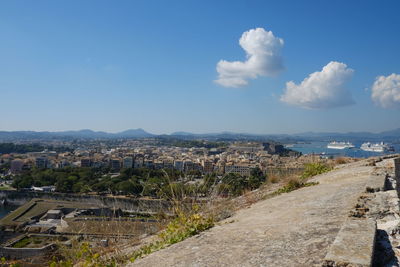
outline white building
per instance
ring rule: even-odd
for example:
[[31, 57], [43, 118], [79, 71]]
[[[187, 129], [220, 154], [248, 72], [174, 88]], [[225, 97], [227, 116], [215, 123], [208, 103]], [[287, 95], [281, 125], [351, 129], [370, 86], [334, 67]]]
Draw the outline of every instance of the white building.
[[225, 168], [225, 172], [226, 174], [230, 173], [234, 173], [238, 174], [242, 176], [250, 176], [250, 173], [253, 168], [255, 168], [255, 166], [246, 164], [233, 164], [231, 165], [226, 165]]

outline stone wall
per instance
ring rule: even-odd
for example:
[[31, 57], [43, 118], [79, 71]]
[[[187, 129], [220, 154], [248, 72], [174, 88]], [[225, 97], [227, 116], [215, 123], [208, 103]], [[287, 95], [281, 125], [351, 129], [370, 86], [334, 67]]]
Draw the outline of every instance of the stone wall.
[[394, 159], [394, 170], [395, 174], [396, 188], [398, 194], [400, 197], [400, 157]]
[[155, 213], [168, 210], [170, 206], [169, 202], [160, 200], [127, 198], [87, 195], [56, 193], [35, 192], [23, 191], [14, 191], [0, 190], [0, 199], [5, 199], [7, 203], [20, 206], [31, 200], [31, 199], [38, 198], [66, 201], [75, 201], [94, 205], [95, 206], [115, 208], [133, 212], [138, 212]]
[[0, 257], [5, 257], [6, 259], [10, 259], [14, 260], [32, 258], [34, 257], [46, 255], [46, 254], [51, 252], [54, 250], [55, 246], [54, 244], [51, 244], [41, 248], [20, 248], [4, 247], [0, 247]]
[[395, 176], [398, 179], [400, 179], [400, 156], [399, 158], [395, 158], [394, 160]]

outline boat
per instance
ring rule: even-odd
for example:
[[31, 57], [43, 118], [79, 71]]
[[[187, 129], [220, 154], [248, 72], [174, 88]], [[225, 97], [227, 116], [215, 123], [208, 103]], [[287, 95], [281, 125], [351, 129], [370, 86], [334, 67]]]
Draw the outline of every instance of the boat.
[[334, 142], [330, 142], [327, 146], [327, 148], [332, 149], [344, 149], [355, 148], [355, 147], [352, 143], [348, 142], [340, 142], [332, 141]]
[[363, 143], [360, 148], [362, 150], [372, 152], [380, 152], [380, 153], [388, 151], [394, 151], [394, 149], [393, 147], [388, 145], [383, 142], [379, 143], [375, 143], [375, 144], [368, 142], [364, 143]]

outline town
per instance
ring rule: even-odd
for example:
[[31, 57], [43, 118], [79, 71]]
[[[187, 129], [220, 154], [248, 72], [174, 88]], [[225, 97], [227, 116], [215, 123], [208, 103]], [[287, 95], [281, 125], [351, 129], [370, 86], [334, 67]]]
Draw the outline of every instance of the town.
[[[130, 169], [174, 170], [184, 174], [200, 176], [214, 173], [220, 175], [232, 173], [244, 176], [249, 176], [252, 169], [258, 168], [265, 173], [269, 169], [273, 170], [278, 168], [293, 169], [301, 168], [307, 159], [292, 160], [299, 157], [301, 153], [288, 149], [280, 144], [272, 142], [209, 142], [205, 141], [199, 142], [182, 142], [180, 147], [169, 145], [161, 144], [155, 139], [145, 139], [143, 140], [126, 140], [118, 142], [114, 141], [100, 141], [96, 143], [81, 144], [75, 148], [67, 148], [73, 145], [64, 143], [61, 149], [69, 151], [55, 152], [47, 149], [33, 152], [1, 154], [0, 159], [0, 167], [2, 171], [3, 185], [11, 185], [11, 178], [34, 169], [38, 170], [72, 168], [86, 168], [101, 169], [108, 172], [112, 176], [117, 176], [121, 170]], [[54, 184], [32, 184], [28, 187], [33, 190], [52, 191], [56, 189]], [[18, 188], [28, 189], [27, 184], [21, 184]], [[197, 147], [188, 147], [193, 143]]]
[[41, 1], [14, 0], [0, 3], [0, 267], [131, 267], [310, 266], [333, 267], [341, 266], [384, 267], [400, 266], [400, 68], [399, 1], [275, 1], [206, 1], [101, 1], [95, 0]]
[[[213, 200], [239, 196], [247, 191], [256, 189], [266, 182], [278, 183], [277, 177], [282, 177], [301, 172], [307, 163], [327, 161], [319, 155], [303, 155], [275, 141], [225, 140], [221, 141], [148, 138], [141, 139], [52, 141], [33, 143], [27, 141], [18, 143], [1, 143], [0, 167], [1, 173], [0, 198], [3, 205], [18, 208], [1, 219], [3, 255], [12, 259], [42, 259], [61, 246], [71, 247], [72, 242], [80, 242], [83, 238], [94, 247], [120, 245], [156, 232], [163, 228], [162, 221], [176, 216], [173, 205], [175, 200], [201, 204]], [[29, 248], [28, 253], [23, 252], [22, 248]]]

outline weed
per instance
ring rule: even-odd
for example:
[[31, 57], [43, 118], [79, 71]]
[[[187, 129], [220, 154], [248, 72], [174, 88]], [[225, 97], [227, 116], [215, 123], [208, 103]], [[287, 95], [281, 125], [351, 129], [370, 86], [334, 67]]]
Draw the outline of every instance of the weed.
[[23, 248], [25, 247], [32, 242], [33, 242], [33, 239], [29, 237], [26, 237], [22, 239], [17, 242], [12, 246], [15, 248]]
[[[115, 261], [114, 260], [108, 261], [104, 260], [101, 258], [99, 253], [95, 253], [87, 242], [82, 242], [80, 245], [79, 249], [76, 253], [75, 257], [80, 260], [80, 266], [87, 267], [113, 267], [117, 266]], [[52, 261], [49, 264], [50, 267], [70, 267], [74, 266], [74, 265], [73, 261], [69, 259], [64, 261], [62, 260], [58, 260], [54, 257]]]
[[12, 262], [7, 262], [6, 258], [5, 257], [1, 257], [0, 260], [0, 266], [16, 267], [22, 267], [20, 263]]
[[349, 160], [347, 158], [343, 157], [337, 157], [335, 160], [335, 164], [339, 165], [341, 164], [345, 164], [349, 162]]
[[270, 182], [273, 183], [278, 183], [279, 181], [278, 177], [277, 176], [273, 176], [270, 178]]
[[164, 230], [158, 235], [159, 239], [158, 240], [147, 245], [143, 246], [133, 253], [130, 259], [132, 263], [137, 259], [145, 256], [151, 253], [159, 250], [168, 246], [179, 242], [185, 239], [195, 235], [210, 228], [214, 226], [214, 221], [213, 217], [203, 215], [198, 213], [198, 209], [194, 208], [195, 213], [188, 215], [183, 212], [179, 212], [177, 217], [168, 224], [165, 230]]
[[305, 164], [305, 168], [302, 175], [301, 176], [302, 179], [304, 179], [317, 175], [327, 172], [333, 169], [329, 166], [325, 164], [316, 162], [318, 163], [309, 163]]
[[298, 180], [294, 179], [291, 179], [287, 184], [273, 193], [274, 195], [278, 195], [284, 193], [288, 193], [295, 190], [303, 187], [307, 187], [319, 184], [318, 182], [302, 182]]

